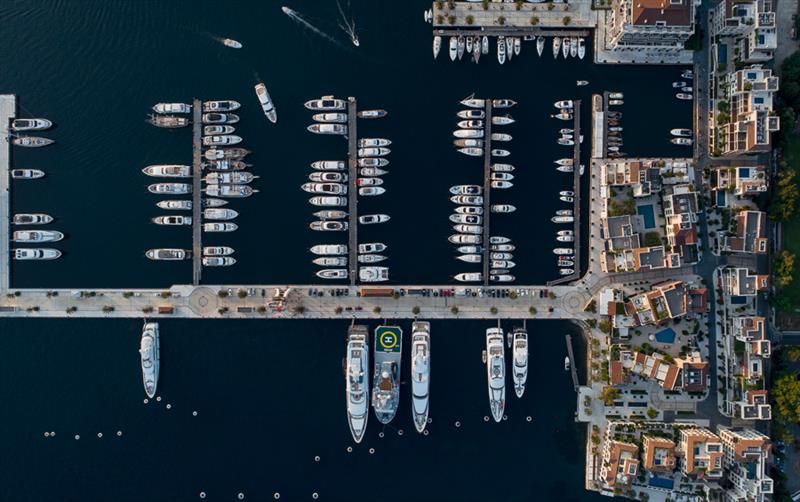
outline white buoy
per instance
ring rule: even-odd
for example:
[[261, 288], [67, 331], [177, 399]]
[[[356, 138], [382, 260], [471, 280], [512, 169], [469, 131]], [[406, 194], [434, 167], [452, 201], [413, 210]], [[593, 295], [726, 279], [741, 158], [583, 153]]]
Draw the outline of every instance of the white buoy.
[[379, 433], [379, 438], [383, 438], [384, 436], [384, 432], [382, 431], [380, 432]]
[[319, 494], [317, 492], [313, 492], [312, 494], [312, 498], [315, 500], [317, 500], [319, 498]]
[[199, 493], [199, 497], [202, 499], [205, 499], [206, 497], [206, 492], [202, 491]]
[[461, 425], [460, 421], [456, 421], [455, 424], [455, 425], [458, 429]]
[[97, 435], [98, 438], [102, 438], [103, 437], [103, 433], [102, 432], [98, 432]]
[[193, 411], [192, 414], [192, 416], [196, 417], [198, 414], [198, 412], [197, 411]]
[[487, 422], [489, 421], [489, 417], [488, 416], [484, 416], [484, 421]]
[[427, 423], [430, 424], [432, 423], [432, 418], [430, 417], [427, 418]]
[[425, 429], [424, 431], [423, 429], [423, 435], [427, 436], [428, 434], [429, 436], [429, 430]]
[[502, 420], [505, 421], [508, 419], [507, 415], [503, 415]]
[[80, 439], [80, 435], [78, 434], [77, 433], [74, 437], [75, 440], [79, 440]]
[[351, 446], [348, 446], [346, 449], [347, 452], [350, 453], [354, 450], [353, 449]]
[[171, 404], [167, 404], [166, 407], [167, 410], [170, 410], [171, 408]]
[[238, 500], [243, 500], [244, 498], [244, 494], [241, 492], [240, 491], [237, 495]]
[[315, 462], [320, 462], [321, 459], [320, 456], [315, 456], [314, 458]]
[[143, 401], [144, 404], [148, 404], [149, 403], [149, 399], [147, 398], [146, 397]]
[[532, 421], [532, 417], [531, 416], [527, 416], [526, 419], [527, 422], [531, 422]]
[[276, 500], [280, 499], [280, 494], [279, 492], [275, 492], [273, 496], [274, 499]]
[[119, 429], [116, 433], [117, 437], [121, 437], [122, 435], [122, 431], [120, 430]]
[[50, 437], [50, 433], [48, 432], [44, 432], [44, 437], [46, 438]]
[[370, 454], [374, 454], [375, 453], [375, 449], [374, 448], [370, 448], [369, 451]]
[[156, 399], [157, 402], [160, 402], [161, 400], [161, 396], [157, 396]]
[[56, 432], [55, 431], [51, 431], [50, 433], [51, 437], [55, 437], [56, 436]]
[[403, 429], [399, 429], [398, 431], [398, 435], [401, 436], [405, 433], [404, 432]]

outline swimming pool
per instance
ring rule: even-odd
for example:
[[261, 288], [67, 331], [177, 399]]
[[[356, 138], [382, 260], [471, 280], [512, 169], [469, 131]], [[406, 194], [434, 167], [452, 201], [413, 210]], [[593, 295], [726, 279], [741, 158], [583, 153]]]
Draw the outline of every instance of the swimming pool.
[[656, 228], [654, 209], [652, 203], [647, 205], [643, 205], [637, 206], [637, 213], [642, 216], [644, 221], [644, 225], [646, 229], [652, 229]]
[[655, 336], [656, 341], [660, 343], [673, 343], [675, 339], [676, 335], [675, 331], [671, 328], [667, 328], [663, 330], [656, 333]]

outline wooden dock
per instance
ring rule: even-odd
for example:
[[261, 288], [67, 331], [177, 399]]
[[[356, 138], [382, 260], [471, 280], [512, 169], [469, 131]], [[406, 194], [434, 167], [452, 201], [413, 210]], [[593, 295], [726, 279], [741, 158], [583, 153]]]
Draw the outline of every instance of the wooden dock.
[[579, 382], [577, 372], [577, 362], [574, 356], [571, 338], [570, 334], [565, 335], [568, 354], [569, 359], [570, 363], [570, 370], [575, 391], [577, 392], [579, 388]]
[[483, 268], [483, 282], [484, 286], [489, 286], [490, 270], [490, 239], [491, 191], [491, 166], [492, 162], [491, 147], [492, 121], [492, 100], [486, 97], [485, 102], [485, 117], [484, 122], [485, 126], [484, 143], [484, 164], [483, 174], [484, 178], [483, 191], [483, 236], [482, 240], [483, 250], [483, 256], [482, 260]]
[[[574, 100], [573, 111], [573, 135], [575, 142], [573, 149], [573, 193], [574, 191], [573, 216], [574, 220], [573, 229], [574, 241], [571, 243], [563, 243], [569, 245], [573, 248], [574, 261], [574, 273], [548, 282], [548, 285], [555, 285], [576, 280], [580, 278], [581, 274], [581, 250], [580, 246], [581, 240], [581, 201], [580, 197], [581, 183], [581, 178], [580, 169], [581, 161], [580, 157], [581, 145], [580, 139], [581, 135], [581, 124], [580, 120], [581, 108], [581, 100]], [[590, 171], [585, 174], [591, 176]]]
[[10, 236], [10, 224], [11, 212], [10, 201], [11, 135], [10, 126], [11, 122], [16, 116], [17, 105], [15, 95], [3, 93], [0, 97], [0, 135], [3, 143], [0, 147], [0, 291], [6, 291], [10, 289]]
[[358, 221], [357, 206], [358, 188], [356, 184], [358, 176], [358, 163], [357, 110], [357, 100], [353, 97], [348, 97], [347, 107], [348, 119], [348, 129], [347, 133], [348, 149], [348, 218], [349, 222], [348, 235], [348, 257], [349, 279], [352, 286], [356, 285], [358, 277], [358, 264], [357, 260], [358, 242], [357, 235]]
[[202, 113], [202, 102], [198, 99], [193, 99], [193, 121], [192, 125], [193, 135], [193, 149], [192, 172], [193, 176], [192, 191], [192, 232], [193, 236], [192, 255], [192, 285], [199, 285], [202, 273], [202, 201], [201, 197], [202, 193]]

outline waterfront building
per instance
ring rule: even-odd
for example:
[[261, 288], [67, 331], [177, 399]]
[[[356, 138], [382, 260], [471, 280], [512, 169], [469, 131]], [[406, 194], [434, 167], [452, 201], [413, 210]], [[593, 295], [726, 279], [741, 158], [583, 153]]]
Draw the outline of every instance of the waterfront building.
[[712, 37], [726, 37], [727, 50], [735, 51], [743, 62], [764, 62], [772, 59], [777, 45], [777, 37], [774, 4], [772, 0], [721, 0], [710, 10], [711, 28]]
[[768, 475], [769, 453], [771, 448], [769, 437], [755, 430], [743, 428], [730, 428], [718, 425], [718, 431], [724, 452], [723, 463], [727, 480], [731, 486], [725, 491], [725, 502], [736, 502], [744, 501], [753, 502], [762, 502], [768, 499], [773, 492], [773, 480]]
[[612, 489], [620, 489], [629, 487], [637, 475], [639, 465], [638, 452], [639, 448], [635, 444], [614, 440], [607, 438], [604, 445], [602, 466], [600, 472], [601, 479], [607, 488]]
[[648, 471], [655, 473], [670, 473], [676, 468], [676, 458], [674, 453], [676, 445], [672, 440], [662, 437], [645, 434], [642, 435], [643, 452], [643, 468]]
[[682, 473], [693, 478], [711, 480], [717, 480], [723, 477], [723, 448], [720, 438], [708, 429], [702, 428], [681, 429], [678, 449], [681, 453], [679, 464]]
[[722, 154], [744, 154], [768, 151], [772, 148], [771, 135], [780, 129], [780, 118], [773, 114], [773, 98], [779, 87], [777, 76], [773, 76], [771, 70], [760, 66], [753, 66], [727, 74], [725, 82], [730, 102], [722, 101], [717, 102], [719, 127], [721, 134], [718, 148]]
[[735, 216], [736, 226], [736, 232], [732, 235], [725, 235], [723, 238], [723, 250], [733, 252], [760, 254], [766, 254], [768, 250], [767, 219], [766, 213], [761, 211], [741, 211]]
[[695, 11], [698, 4], [695, 0], [613, 0], [610, 25], [607, 29], [607, 44], [611, 50], [631, 50], [650, 53], [679, 52], [684, 50], [684, 43], [695, 33]]

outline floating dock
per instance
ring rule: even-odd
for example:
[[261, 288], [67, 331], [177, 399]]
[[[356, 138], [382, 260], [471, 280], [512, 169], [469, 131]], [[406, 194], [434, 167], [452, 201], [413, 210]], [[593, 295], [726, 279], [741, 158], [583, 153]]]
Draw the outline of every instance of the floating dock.
[[192, 232], [193, 236], [192, 255], [192, 284], [196, 286], [200, 284], [202, 272], [202, 191], [202, 102], [198, 99], [193, 99], [193, 119], [192, 123], [193, 137], [192, 184]]
[[348, 121], [347, 139], [348, 143], [348, 217], [349, 221], [348, 232], [348, 258], [349, 280], [351, 285], [356, 285], [358, 277], [358, 242], [357, 235], [358, 221], [357, 206], [358, 188], [356, 183], [358, 178], [358, 147], [357, 124], [357, 100], [353, 97], [348, 97], [347, 103]]
[[11, 210], [10, 203], [11, 135], [10, 126], [11, 122], [16, 116], [16, 95], [4, 94], [0, 96], [0, 133], [3, 143], [0, 147], [0, 290], [7, 291], [10, 287], [10, 226]]
[[[574, 100], [573, 111], [573, 136], [575, 140], [573, 150], [573, 198], [574, 202], [573, 207], [573, 217], [574, 221], [573, 232], [574, 239], [572, 243], [563, 243], [572, 245], [574, 257], [573, 262], [574, 273], [548, 282], [548, 285], [555, 285], [576, 280], [580, 278], [581, 270], [581, 251], [580, 247], [581, 237], [581, 201], [580, 197], [581, 181], [580, 167], [581, 163], [580, 155], [581, 141], [581, 124], [580, 120], [581, 106], [581, 100]], [[591, 172], [586, 172], [586, 176], [591, 176]], [[586, 171], [590, 170], [590, 165]]]
[[482, 261], [483, 267], [483, 282], [484, 286], [489, 286], [490, 270], [490, 225], [491, 203], [491, 172], [492, 156], [491, 152], [492, 116], [492, 99], [487, 98], [485, 101], [485, 118], [484, 122], [485, 126], [484, 137], [484, 161], [483, 218], [483, 257]]

